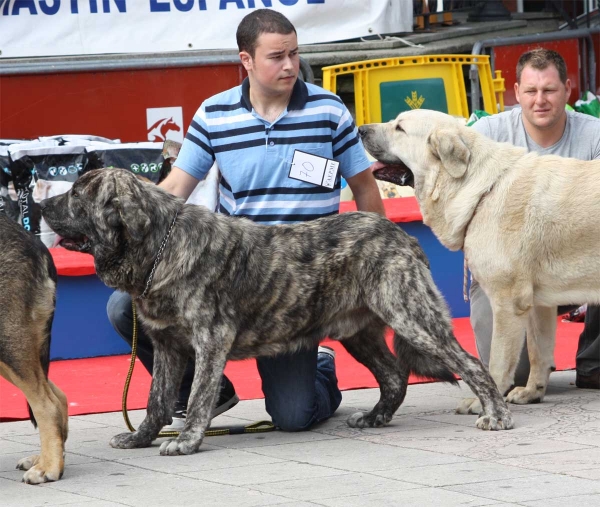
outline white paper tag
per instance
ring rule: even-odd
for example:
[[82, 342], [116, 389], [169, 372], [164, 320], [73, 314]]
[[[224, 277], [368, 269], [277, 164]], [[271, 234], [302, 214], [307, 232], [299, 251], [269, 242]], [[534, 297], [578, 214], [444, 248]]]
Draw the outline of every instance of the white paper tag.
[[334, 187], [339, 166], [339, 162], [333, 160], [303, 152], [299, 150], [295, 150], [291, 168], [289, 174], [290, 178], [333, 189]]

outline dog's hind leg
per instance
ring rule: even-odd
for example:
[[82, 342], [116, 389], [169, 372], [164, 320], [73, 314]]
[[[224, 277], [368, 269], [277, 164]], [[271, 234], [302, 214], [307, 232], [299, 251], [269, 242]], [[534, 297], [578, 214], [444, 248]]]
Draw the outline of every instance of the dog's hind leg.
[[169, 340], [167, 335], [153, 340], [154, 358], [151, 387], [147, 407], [147, 415], [136, 431], [132, 433], [124, 433], [116, 435], [110, 440], [110, 445], [115, 448], [126, 449], [144, 447], [148, 447], [158, 435], [163, 426], [172, 422], [172, 414], [188, 357], [184, 351], [176, 347], [174, 340]]
[[64, 469], [64, 445], [67, 435], [67, 429], [64, 422], [67, 414], [67, 401], [65, 395], [55, 386], [48, 381], [40, 365], [29, 364], [26, 378], [12, 372], [7, 378], [24, 393], [31, 408], [39, 429], [41, 446], [40, 454], [27, 457], [18, 461], [17, 468], [26, 471], [22, 480], [30, 485], [59, 480], [62, 476]]
[[393, 416], [403, 401], [406, 394], [409, 373], [408, 369], [402, 367], [397, 361], [385, 342], [385, 326], [372, 324], [369, 328], [363, 330], [351, 337], [343, 340], [342, 343], [351, 355], [370, 370], [380, 386], [380, 399], [373, 409], [369, 413], [358, 412], [350, 416], [347, 421], [349, 426], [361, 428], [382, 426], [390, 422]]
[[447, 350], [448, 355], [446, 363], [450, 369], [457, 373], [476, 395], [483, 407], [476, 424], [478, 428], [486, 430], [493, 430], [512, 429], [514, 425], [512, 415], [494, 381], [490, 374], [479, 360], [466, 352], [453, 337]]
[[26, 470], [22, 481], [31, 484], [60, 480], [64, 470], [64, 445], [68, 431], [68, 417], [67, 398], [61, 390], [48, 380], [50, 337], [54, 305], [54, 285], [48, 290], [38, 292], [40, 300], [29, 318], [25, 319], [18, 332], [11, 336], [7, 343], [17, 343], [24, 347], [30, 346], [29, 353], [22, 356], [13, 356], [14, 360], [10, 365], [0, 362], [0, 374], [20, 389], [24, 394], [31, 408], [32, 422], [39, 427], [41, 447], [40, 454], [27, 457], [18, 461], [17, 469]]
[[[446, 330], [433, 336], [417, 324], [411, 325], [404, 321], [404, 330], [403, 335], [409, 342], [409, 346], [415, 349], [418, 355], [432, 358], [437, 363], [447, 369], [458, 374], [468, 384], [479, 399], [483, 408], [476, 425], [480, 429], [492, 430], [509, 429], [513, 427], [512, 415], [491, 376], [479, 360], [469, 354], [463, 349], [455, 338], [449, 326]], [[398, 355], [403, 351], [397, 350]]]
[[60, 402], [59, 405], [61, 410], [62, 432], [66, 442], [68, 435], [68, 404], [67, 399], [65, 395], [52, 381], [48, 380], [48, 382], [52, 390]]
[[50, 481], [56, 481], [62, 477], [64, 469], [64, 443], [67, 437], [68, 428], [65, 422], [68, 412], [67, 399], [63, 392], [48, 381], [46, 385], [42, 386], [38, 391], [37, 401], [31, 400], [30, 403], [39, 426], [41, 446], [41, 453], [37, 462], [32, 462], [31, 458], [27, 458], [18, 462], [18, 468], [28, 471], [24, 474], [23, 481], [30, 484], [35, 484]]

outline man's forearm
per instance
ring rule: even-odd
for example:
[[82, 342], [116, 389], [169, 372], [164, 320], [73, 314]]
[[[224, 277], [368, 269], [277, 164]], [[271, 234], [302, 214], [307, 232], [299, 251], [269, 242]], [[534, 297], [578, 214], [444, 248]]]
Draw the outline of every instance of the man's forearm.
[[356, 204], [359, 211], [365, 211], [378, 213], [382, 215], [382, 216], [386, 216], [385, 209], [377, 186], [375, 184], [375, 192], [371, 191], [365, 192], [355, 197]]
[[192, 193], [199, 181], [188, 173], [177, 167], [173, 167], [168, 175], [158, 186], [162, 188], [173, 195], [187, 199]]
[[378, 213], [385, 217], [385, 211], [377, 183], [370, 170], [368, 169], [348, 179], [348, 183], [353, 193], [356, 204], [359, 211], [365, 211]]

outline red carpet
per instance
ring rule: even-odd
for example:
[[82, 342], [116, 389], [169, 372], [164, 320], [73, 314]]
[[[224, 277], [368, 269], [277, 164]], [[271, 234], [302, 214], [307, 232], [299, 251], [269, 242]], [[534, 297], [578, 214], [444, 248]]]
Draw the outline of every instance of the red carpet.
[[[65, 393], [69, 401], [69, 415], [76, 415], [120, 411], [123, 387], [129, 364], [130, 356], [113, 356], [99, 358], [57, 361], [51, 364], [50, 377]], [[336, 365], [340, 388], [344, 390], [377, 387], [373, 377], [367, 369], [357, 362], [347, 353], [342, 345], [336, 342], [328, 342], [336, 351]], [[240, 399], [249, 399], [262, 398], [261, 384], [254, 359], [228, 363], [225, 372], [234, 384]], [[575, 357], [579, 335], [583, 328], [583, 323], [564, 323], [559, 320], [555, 356], [557, 370], [573, 369], [575, 365]], [[25, 399], [22, 393], [4, 379], [0, 377], [0, 421], [28, 419]], [[128, 402], [128, 409], [137, 409], [146, 407], [150, 378], [141, 364], [137, 361], [130, 388]], [[455, 335], [463, 347], [472, 354], [476, 354], [474, 339], [468, 318], [454, 319]], [[419, 383], [419, 379], [411, 377], [410, 383]], [[392, 337], [390, 332], [388, 343]]]

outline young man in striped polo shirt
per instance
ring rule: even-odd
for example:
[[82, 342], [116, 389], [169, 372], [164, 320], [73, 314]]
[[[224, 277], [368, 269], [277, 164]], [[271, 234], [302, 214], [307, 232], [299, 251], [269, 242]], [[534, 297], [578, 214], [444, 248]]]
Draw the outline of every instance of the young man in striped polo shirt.
[[[286, 224], [310, 220], [338, 213], [340, 197], [340, 174], [346, 179], [353, 193], [359, 210], [385, 214], [379, 192], [351, 115], [337, 95], [298, 79], [299, 63], [297, 35], [294, 27], [285, 16], [271, 9], [256, 9], [242, 20], [236, 33], [241, 61], [249, 75], [241, 85], [207, 99], [196, 112], [174, 167], [161, 186], [174, 195], [187, 198], [216, 161], [221, 174], [219, 212], [234, 216], [242, 216], [264, 224]], [[257, 360], [267, 410], [276, 426], [287, 431], [303, 430], [331, 416], [341, 403], [341, 393], [338, 388], [332, 349], [321, 348]], [[112, 323], [124, 339], [131, 343], [131, 307], [129, 295], [115, 293], [109, 302], [108, 312]], [[182, 430], [195, 366], [190, 359], [182, 384], [173, 424], [165, 429]], [[231, 382], [224, 376], [221, 391], [213, 417], [233, 406], [238, 400]], [[152, 372], [152, 347], [148, 338], [140, 333], [137, 353], [148, 370]], [[327, 170], [322, 174], [315, 168], [325, 158], [339, 163], [339, 174], [327, 179]]]

